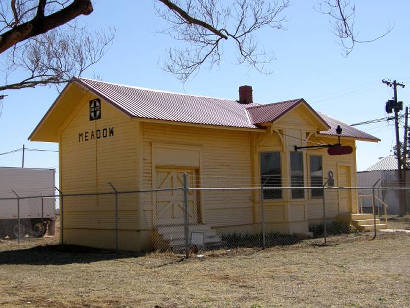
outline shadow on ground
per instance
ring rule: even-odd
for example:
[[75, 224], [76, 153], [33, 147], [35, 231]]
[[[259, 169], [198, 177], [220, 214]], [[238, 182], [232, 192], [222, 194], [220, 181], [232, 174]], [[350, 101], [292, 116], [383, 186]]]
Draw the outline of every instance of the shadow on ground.
[[44, 246], [37, 246], [32, 248], [6, 251], [0, 252], [0, 265], [6, 264], [15, 265], [20, 265], [24, 264], [29, 265], [60, 265], [78, 263], [89, 263], [108, 260], [119, 259], [142, 256], [142, 253], [121, 252], [117, 253], [111, 250], [104, 250], [72, 245], [46, 245]]

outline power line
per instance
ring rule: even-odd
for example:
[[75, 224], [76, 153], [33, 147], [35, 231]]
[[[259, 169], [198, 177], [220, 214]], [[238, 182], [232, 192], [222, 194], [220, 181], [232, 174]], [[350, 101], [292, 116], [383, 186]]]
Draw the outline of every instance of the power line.
[[57, 150], [51, 150], [43, 149], [29, 148], [25, 148], [25, 150], [30, 151], [46, 152], [60, 152]]
[[[370, 124], [382, 122], [392, 120], [394, 120], [394, 117], [389, 116], [387, 117], [379, 118], [371, 120], [369, 120], [352, 124], [349, 125], [351, 126], [356, 126]], [[400, 118], [404, 117], [401, 114]]]
[[[43, 149], [29, 148], [25, 148], [25, 150], [30, 151], [47, 152], [60, 152], [57, 150], [51, 150]], [[0, 154], [1, 155], [5, 155], [15, 153], [23, 150], [23, 148], [20, 148], [16, 149], [9, 151], [1, 153]]]
[[21, 151], [23, 149], [21, 148], [13, 150], [7, 152], [1, 153], [0, 154], [1, 155], [11, 154], [17, 152]]

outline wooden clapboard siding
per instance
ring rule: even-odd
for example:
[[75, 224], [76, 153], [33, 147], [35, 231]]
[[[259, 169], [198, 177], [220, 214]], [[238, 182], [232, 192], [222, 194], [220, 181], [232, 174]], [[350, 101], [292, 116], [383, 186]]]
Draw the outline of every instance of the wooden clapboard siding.
[[[61, 158], [60, 187], [64, 194], [81, 193], [95, 193], [113, 191], [108, 183], [110, 182], [120, 191], [137, 189], [138, 163], [136, 137], [138, 126], [136, 122], [120, 111], [102, 100], [102, 114], [101, 119], [94, 121], [89, 121], [89, 100], [96, 98], [92, 93], [78, 91], [77, 105], [75, 113], [67, 119], [60, 132]], [[64, 239], [66, 243], [79, 243], [75, 237], [83, 229], [81, 244], [94, 245], [90, 230], [104, 230], [113, 233], [115, 228], [114, 211], [114, 195], [104, 196], [94, 196], [66, 197], [64, 201]], [[123, 236], [131, 230], [138, 230], [138, 218], [137, 195], [121, 195], [118, 202], [119, 214], [119, 229]], [[94, 132], [106, 128], [114, 128], [114, 136], [97, 139], [79, 142], [79, 133], [93, 130]], [[101, 238], [98, 247], [114, 247], [112, 234]]]
[[[353, 154], [332, 156], [327, 154], [327, 149], [308, 151], [306, 155], [322, 155], [323, 161], [323, 174], [326, 179], [329, 171], [334, 172], [335, 186], [340, 185], [339, 180], [339, 170], [340, 166], [346, 166], [350, 168], [350, 186], [357, 186], [357, 180], [355, 175], [356, 169], [356, 148], [354, 140], [342, 139], [342, 144], [352, 146], [353, 150]], [[340, 192], [336, 190], [327, 190], [326, 195], [326, 213], [327, 217], [332, 218], [345, 214], [340, 208]], [[322, 218], [322, 198], [317, 199], [309, 197], [307, 204], [307, 219], [312, 220], [317, 220]], [[336, 143], [338, 138], [323, 137], [311, 139], [312, 143]], [[350, 200], [352, 208], [352, 212], [355, 212], [357, 208], [357, 191], [354, 190], [350, 192]]]
[[[152, 177], [157, 166], [153, 158], [153, 148], [163, 145], [176, 149], [185, 147], [196, 148], [200, 153], [200, 165], [191, 167], [199, 168], [199, 179], [201, 187], [237, 187], [252, 186], [251, 173], [250, 140], [249, 133], [230, 131], [226, 130], [176, 126], [164, 124], [143, 123], [144, 152], [143, 163], [143, 187], [147, 189], [153, 187]], [[252, 224], [253, 221], [251, 191], [204, 191], [200, 193], [200, 204], [202, 208], [202, 219], [204, 223], [209, 224], [215, 227], [243, 224]], [[144, 201], [144, 214], [147, 222], [152, 209], [153, 194], [146, 194]], [[171, 161], [167, 164], [172, 166], [173, 162]]]

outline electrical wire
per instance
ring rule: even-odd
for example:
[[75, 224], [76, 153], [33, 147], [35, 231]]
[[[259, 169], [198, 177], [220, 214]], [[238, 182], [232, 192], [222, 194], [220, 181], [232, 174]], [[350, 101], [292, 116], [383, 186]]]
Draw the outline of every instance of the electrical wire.
[[23, 149], [21, 148], [13, 150], [6, 152], [0, 153], [0, 155], [5, 155], [10, 154], [21, 151]]
[[311, 141], [306, 139], [293, 136], [285, 134], [286, 133], [280, 132], [281, 135], [284, 136], [296, 139], [300, 141], [300, 140], [311, 144], [317, 145], [321, 145], [325, 144], [323, 142], [321, 143]]
[[51, 150], [43, 149], [29, 148], [25, 148], [25, 150], [30, 151], [46, 152], [60, 152], [57, 150]]
[[[382, 117], [384, 118], [379, 118], [371, 120], [369, 120], [361, 122], [350, 124], [350, 126], [355, 126], [371, 124], [376, 123], [387, 121], [394, 120], [394, 117]], [[401, 115], [400, 114], [399, 118], [403, 118], [405, 116]]]
[[[24, 150], [30, 151], [47, 152], [60, 152], [57, 150], [50, 150], [44, 149], [28, 148], [24, 148]], [[15, 153], [23, 150], [23, 148], [17, 148], [19, 149], [15, 149], [7, 152], [0, 153], [0, 155], [5, 155]]]

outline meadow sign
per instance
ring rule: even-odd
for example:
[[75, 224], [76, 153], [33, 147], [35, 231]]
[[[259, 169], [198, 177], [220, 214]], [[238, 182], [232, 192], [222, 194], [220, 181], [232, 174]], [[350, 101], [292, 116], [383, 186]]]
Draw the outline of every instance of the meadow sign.
[[114, 135], [114, 127], [110, 127], [112, 128], [107, 128], [92, 130], [87, 130], [78, 134], [78, 139], [79, 143], [86, 142], [96, 139], [106, 138], [113, 137]]

